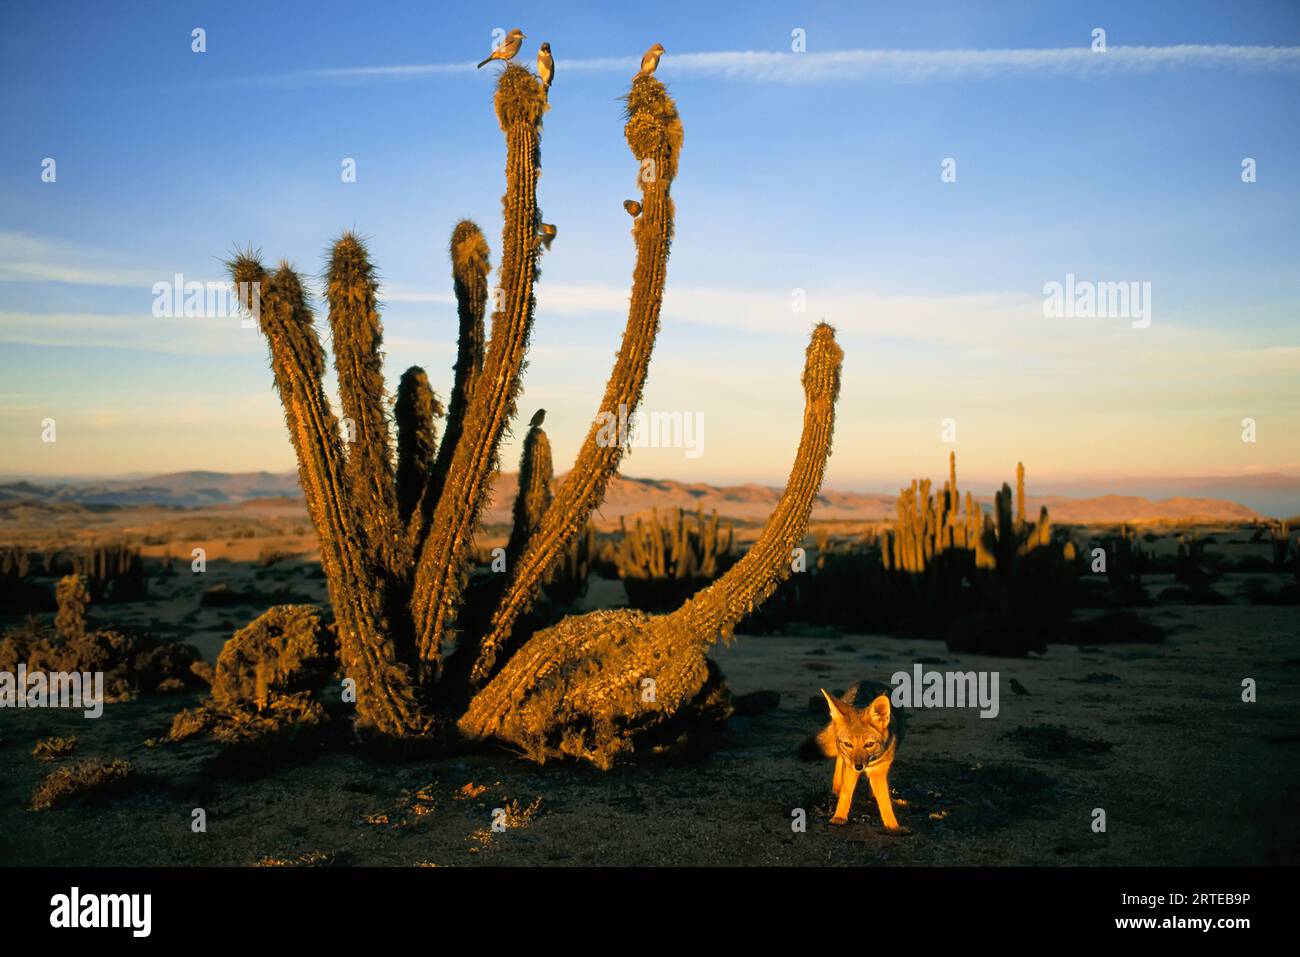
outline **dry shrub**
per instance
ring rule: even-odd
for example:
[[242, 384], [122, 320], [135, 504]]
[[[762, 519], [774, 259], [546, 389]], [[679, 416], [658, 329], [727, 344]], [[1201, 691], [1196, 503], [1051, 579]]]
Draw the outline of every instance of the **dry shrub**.
[[66, 576], [58, 585], [59, 610], [53, 632], [33, 620], [20, 627], [9, 630], [0, 642], [0, 670], [13, 672], [21, 662], [29, 671], [54, 672], [103, 672], [106, 700], [122, 700], [140, 693], [165, 692], [198, 685], [198, 676], [191, 670], [200, 657], [192, 645], [162, 641], [145, 634], [126, 634], [110, 629], [87, 631], [85, 621], [85, 610], [90, 598], [79, 576]]
[[267, 710], [273, 699], [319, 687], [332, 671], [332, 645], [315, 608], [304, 605], [283, 605], [274, 607], [234, 634], [221, 650], [216, 666], [212, 689], [213, 702], [221, 709], [252, 708], [258, 711]]
[[79, 800], [107, 796], [121, 790], [133, 773], [129, 762], [119, 759], [108, 762], [93, 757], [70, 767], [60, 767], [49, 774], [36, 788], [31, 799], [31, 809], [38, 811], [47, 810], [56, 805], [75, 799]]
[[324, 723], [327, 717], [315, 694], [331, 674], [333, 643], [315, 607], [301, 605], [283, 605], [272, 608], [239, 631], [223, 646], [211, 679], [212, 697], [197, 708], [183, 710], [174, 717], [168, 740], [181, 741], [204, 733], [225, 744], [252, 741], [291, 727], [313, 727]]
[[33, 756], [41, 761], [50, 762], [69, 755], [74, 751], [77, 745], [77, 740], [75, 736], [66, 738], [53, 736], [46, 739], [38, 740], [32, 751]]

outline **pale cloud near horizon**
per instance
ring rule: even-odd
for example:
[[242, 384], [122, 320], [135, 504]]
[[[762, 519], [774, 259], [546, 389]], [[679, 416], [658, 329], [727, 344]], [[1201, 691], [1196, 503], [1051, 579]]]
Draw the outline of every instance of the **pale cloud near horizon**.
[[[956, 348], [967, 354], [990, 356], [1009, 352], [1055, 359], [1065, 366], [1090, 366], [1103, 354], [1110, 369], [1141, 362], [1146, 376], [1166, 374], [1179, 379], [1191, 374], [1188, 362], [1204, 363], [1205, 372], [1267, 374], [1294, 370], [1300, 363], [1300, 343], [1245, 344], [1240, 337], [1156, 317], [1149, 329], [1135, 329], [1124, 319], [1047, 319], [1042, 315], [1042, 298], [1018, 291], [945, 295], [890, 295], [844, 291], [810, 295], [806, 311], [793, 313], [788, 295], [747, 290], [677, 286], [664, 292], [663, 322], [771, 336], [804, 338], [815, 321], [830, 321], [842, 337], [869, 338], [882, 345], [915, 343]], [[124, 348], [150, 352], [209, 355], [262, 352], [262, 338], [235, 318], [158, 318], [143, 310], [121, 313], [0, 311], [0, 342], [43, 346]], [[538, 285], [536, 323], [545, 324], [550, 316], [623, 316], [628, 308], [628, 289], [603, 285]], [[412, 319], [390, 320], [386, 351], [453, 353], [454, 329], [449, 325], [443, 338], [410, 334]], [[383, 294], [386, 302], [453, 305], [454, 298], [409, 287], [401, 295]]]
[[256, 329], [243, 327], [239, 318], [158, 318], [144, 308], [140, 312], [117, 313], [65, 312], [43, 313], [0, 311], [0, 343], [62, 348], [93, 348], [124, 349], [156, 353], [203, 356], [263, 353], [266, 347]]
[[[1104, 355], [1109, 369], [1131, 368], [1146, 380], [1184, 381], [1202, 372], [1213, 376], [1285, 374], [1297, 367], [1300, 343], [1244, 341], [1239, 327], [1231, 335], [1190, 327], [1181, 316], [1164, 314], [1157, 308], [1151, 329], [1136, 330], [1125, 320], [1044, 319], [1040, 290], [980, 291], [957, 294], [882, 294], [869, 289], [807, 289], [804, 312], [793, 311], [792, 290], [670, 286], [664, 294], [663, 322], [776, 337], [805, 337], [813, 322], [825, 319], [845, 337], [868, 338], [880, 348], [917, 343], [957, 350], [964, 356], [991, 356], [1011, 351], [1049, 363], [1053, 373], [1088, 373]], [[140, 310], [108, 314], [87, 311], [39, 312], [0, 309], [0, 342], [45, 346], [117, 348], [163, 353], [207, 355], [260, 353], [265, 347], [254, 330], [243, 328], [237, 319], [155, 318], [150, 312], [152, 282], [173, 275], [122, 268], [106, 252], [42, 237], [0, 230], [0, 282], [49, 282], [88, 286], [138, 287], [141, 291]], [[551, 316], [625, 316], [630, 298], [627, 286], [541, 283], [537, 288], [539, 326]], [[449, 325], [443, 338], [414, 334], [409, 318], [391, 321], [386, 346], [389, 353], [450, 355], [454, 329]], [[381, 302], [389, 305], [455, 307], [454, 295], [425, 286], [397, 282], [380, 287]]]
[[[899, 322], [899, 314], [866, 306], [866, 316], [838, 321], [846, 355], [832, 484], [856, 483], [876, 470], [944, 461], [947, 451], [936, 444], [941, 416], [959, 416], [964, 441], [959, 456], [971, 475], [1006, 469], [1030, 449], [1036, 473], [1083, 474], [1118, 456], [1130, 473], [1255, 467], [1274, 471], [1295, 460], [1293, 429], [1300, 345], [1248, 347], [1226, 332], [1154, 324], [1144, 331], [1113, 324], [1072, 330], [1040, 319], [1015, 335], [983, 338], [973, 333], [921, 349], [870, 331], [873, 324]], [[85, 393], [48, 392], [37, 378], [0, 407], [0, 433], [29, 441], [29, 453], [12, 447], [14, 465], [104, 470], [106, 461], [136, 468], [257, 468], [292, 464], [274, 391], [260, 377], [224, 390], [183, 361], [163, 365], [160, 382], [169, 400], [88, 378]], [[810, 316], [797, 316], [785, 335], [736, 338], [722, 351], [687, 334], [667, 302], [664, 327], [645, 395], [646, 409], [698, 411], [708, 421], [707, 461], [683, 464], [679, 450], [638, 450], [627, 472], [686, 479], [708, 468], [777, 481], [797, 440], [802, 403], [799, 375]], [[52, 345], [97, 345], [204, 356], [246, 352], [250, 371], [264, 366], [265, 343], [255, 330], [214, 328], [214, 322], [77, 314], [59, 319], [0, 313], [0, 341], [41, 339]], [[539, 343], [531, 353], [520, 414], [546, 406], [557, 462], [572, 459], [605, 380], [622, 322], [591, 324], [592, 339], [577, 345]], [[455, 355], [451, 336], [422, 335], [406, 321], [385, 339], [388, 384], [409, 358], [422, 362], [445, 384]], [[78, 439], [54, 456], [34, 439], [38, 414], [58, 414], [61, 430]], [[1244, 414], [1258, 415], [1269, 437], [1258, 458], [1242, 454], [1236, 424]], [[985, 321], [936, 303], [924, 308], [943, 317], [948, 335]], [[508, 469], [517, 459], [517, 433], [501, 455]], [[572, 298], [594, 304], [602, 297], [588, 287]], [[710, 291], [711, 307], [726, 301]], [[331, 375], [326, 386], [337, 409]], [[208, 394], [189, 392], [199, 382]]]
[[[819, 51], [815, 49], [802, 53], [778, 51], [721, 51], [667, 54], [664, 73], [791, 84], [867, 79], [906, 83], [1034, 76], [1067, 76], [1081, 79], [1175, 69], [1227, 68], [1260, 71], [1300, 71], [1300, 47], [1194, 44], [1155, 46], [1111, 46], [1103, 52], [1094, 52], [1088, 45], [1061, 48]], [[324, 68], [244, 78], [218, 82], [253, 85], [292, 85], [317, 83], [359, 83], [475, 73], [473, 61], [446, 63], [404, 64]], [[565, 73], [632, 73], [638, 68], [639, 55], [620, 57], [562, 59]]]
[[[892, 462], [929, 462], [938, 417], [960, 414], [968, 443], [962, 457], [975, 472], [992, 471], [1024, 454], [1026, 435], [1043, 470], [1082, 473], [1117, 455], [1137, 470], [1233, 468], [1295, 462], [1294, 409], [1300, 407], [1300, 339], [1241, 320], [1207, 327], [1204, 316], [1163, 309], [1157, 290], [1152, 325], [1139, 330], [1123, 319], [1047, 319], [1039, 288], [949, 294], [888, 294], [845, 286], [809, 289], [804, 312], [793, 311], [790, 290], [672, 285], [665, 292], [660, 340], [645, 397], [647, 408], [695, 410], [708, 419], [708, 468], [760, 469], [770, 479], [781, 469], [798, 434], [802, 395], [797, 379], [811, 324], [824, 318], [836, 327], [846, 354], [841, 405], [846, 429], [831, 474], [852, 482], [876, 467], [883, 448]], [[202, 368], [181, 360], [160, 365], [176, 393], [167, 402], [136, 394], [130, 384], [87, 378], [85, 394], [47, 393], [39, 377], [0, 406], [0, 434], [31, 437], [34, 411], [62, 403], [61, 422], [91, 430], [66, 454], [82, 468], [102, 471], [105, 460], [175, 466], [257, 467], [289, 458], [280, 412], [269, 385], [232, 384], [228, 400], [188, 394]], [[571, 457], [590, 420], [592, 396], [599, 396], [627, 314], [627, 285], [540, 283], [538, 287], [537, 333], [522, 403], [551, 410], [556, 458]], [[149, 314], [147, 285], [139, 309], [110, 312], [0, 310], [0, 342], [70, 348], [108, 348], [194, 357], [248, 356], [254, 370], [265, 362], [264, 338], [235, 319], [160, 319]], [[419, 282], [383, 286], [380, 297], [395, 307], [386, 315], [385, 366], [390, 386], [403, 366], [415, 360], [446, 381], [455, 353], [454, 297]], [[61, 272], [82, 261], [117, 277], [110, 255], [41, 239], [23, 261], [46, 259], [53, 282], [98, 285], [99, 273]], [[669, 450], [641, 450], [631, 467], [635, 473], [684, 477], [694, 472]], [[1243, 453], [1235, 432], [1243, 415], [1259, 416], [1270, 436], [1259, 459]], [[16, 385], [29, 369], [5, 349], [13, 364], [5, 371]], [[49, 449], [32, 443], [27, 459], [55, 464]], [[517, 457], [517, 435], [502, 453], [507, 464]], [[1286, 314], [1300, 304], [1278, 301], [1267, 306]], [[87, 418], [88, 403], [100, 418]]]

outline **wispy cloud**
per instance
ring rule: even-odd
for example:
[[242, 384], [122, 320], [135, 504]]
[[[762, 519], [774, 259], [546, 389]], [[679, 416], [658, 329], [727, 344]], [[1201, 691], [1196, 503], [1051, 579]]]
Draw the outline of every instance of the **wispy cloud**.
[[[1300, 69], [1300, 47], [1185, 44], [1162, 46], [1112, 46], [1100, 53], [1087, 46], [1037, 49], [855, 50], [817, 52], [723, 51], [669, 54], [663, 65], [664, 74], [792, 84], [868, 79], [904, 83], [1040, 76], [1058, 76], [1085, 79], [1115, 75], [1148, 73], [1165, 70], [1218, 69], [1295, 72]], [[469, 75], [475, 72], [474, 62], [405, 64], [318, 69], [246, 78], [229, 82], [253, 85], [361, 84], [369, 82], [406, 80], [439, 75]], [[559, 65], [564, 73], [633, 73], [638, 68], [639, 56], [561, 59]]]
[[[173, 282], [176, 270], [172, 268], [143, 269], [125, 266], [114, 261], [111, 253], [62, 240], [56, 240], [20, 232], [0, 231], [0, 282], [27, 282], [141, 289], [147, 293], [157, 281]], [[212, 276], [185, 275], [186, 281], [211, 282], [225, 282]]]
[[673, 64], [683, 72], [742, 79], [790, 83], [821, 82], [848, 79], [874, 79], [902, 82], [981, 79], [1049, 75], [1085, 78], [1123, 73], [1141, 73], [1167, 69], [1230, 68], [1300, 70], [1300, 47], [1269, 47], [1213, 45], [1176, 45], [1172, 46], [1120, 46], [1096, 53], [1088, 47], [1041, 49], [968, 50], [858, 50], [815, 53], [724, 52], [681, 55]]
[[70, 348], [125, 349], [148, 352], [200, 356], [263, 353], [266, 347], [256, 329], [244, 328], [238, 318], [157, 318], [147, 312], [114, 314], [100, 313], [56, 313], [0, 312], [0, 343]]

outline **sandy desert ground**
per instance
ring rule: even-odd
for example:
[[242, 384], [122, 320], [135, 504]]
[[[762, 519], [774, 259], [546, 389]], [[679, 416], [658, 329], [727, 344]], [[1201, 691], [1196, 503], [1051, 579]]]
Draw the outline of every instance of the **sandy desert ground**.
[[[662, 753], [639, 753], [609, 773], [568, 765], [537, 767], [500, 748], [441, 759], [380, 760], [355, 747], [337, 725], [296, 748], [233, 756], [203, 741], [155, 745], [178, 710], [197, 701], [195, 693], [145, 697], [109, 706], [99, 721], [48, 709], [0, 714], [0, 862], [14, 864], [435, 864], [847, 864], [1296, 864], [1300, 853], [1300, 608], [1246, 604], [1241, 590], [1252, 576], [1229, 575], [1215, 586], [1235, 601], [1218, 607], [1156, 604], [1138, 613], [1167, 633], [1163, 644], [1052, 645], [1046, 656], [1018, 660], [953, 654], [939, 641], [806, 630], [774, 636], [746, 636], [714, 653], [737, 699], [738, 712], [723, 729]], [[150, 601], [91, 608], [91, 622], [133, 625], [197, 645], [210, 661], [230, 633], [275, 601], [325, 602], [325, 588], [300, 519], [267, 506], [226, 516], [176, 512], [133, 518], [130, 528], [152, 554], [174, 553], [180, 575], [150, 581]], [[985, 720], [973, 710], [914, 710], [891, 781], [908, 836], [887, 835], [864, 788], [847, 827], [831, 828], [830, 763], [804, 763], [795, 754], [802, 739], [826, 721], [817, 689], [839, 690], [859, 679], [885, 680], [919, 662], [931, 670], [986, 670], [1000, 673], [1000, 714]], [[94, 801], [29, 811], [31, 792], [52, 767], [30, 755], [37, 739], [76, 735], [76, 758], [126, 759], [135, 771], [123, 790]], [[201, 541], [211, 547], [207, 573], [191, 575], [178, 542]], [[597, 579], [584, 602], [587, 608], [621, 603], [621, 583]], [[253, 603], [200, 608], [200, 596], [222, 585]], [[1219, 529], [1219, 540], [1242, 552], [1256, 550], [1239, 530]], [[191, 831], [191, 812], [201, 806], [208, 816], [207, 833]], [[490, 828], [495, 808], [506, 808], [511, 826], [499, 833]], [[1258, 682], [1258, 702], [1241, 701], [1241, 680]], [[261, 567], [257, 554], [307, 552]], [[1173, 582], [1151, 575], [1145, 584], [1153, 596]], [[1091, 829], [1096, 807], [1106, 811], [1106, 833]], [[792, 828], [797, 808], [807, 812], [806, 832]]]

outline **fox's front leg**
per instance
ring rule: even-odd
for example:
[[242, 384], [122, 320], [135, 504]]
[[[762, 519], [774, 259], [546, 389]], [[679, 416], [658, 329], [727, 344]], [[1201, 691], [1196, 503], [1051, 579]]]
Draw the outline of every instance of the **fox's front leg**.
[[876, 800], [885, 827], [892, 832], [906, 833], [906, 829], [900, 827], [894, 813], [888, 780], [888, 769], [874, 773], [868, 770], [867, 774], [872, 793]]
[[842, 756], [837, 755], [834, 770], [832, 789], [833, 795], [839, 795], [841, 789], [844, 772], [845, 764], [844, 760]]
[[841, 775], [840, 786], [838, 794], [838, 800], [835, 813], [831, 820], [832, 825], [846, 825], [859, 774], [844, 766]]

